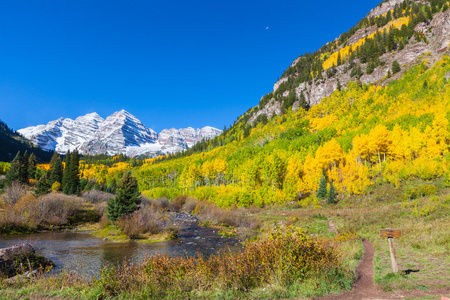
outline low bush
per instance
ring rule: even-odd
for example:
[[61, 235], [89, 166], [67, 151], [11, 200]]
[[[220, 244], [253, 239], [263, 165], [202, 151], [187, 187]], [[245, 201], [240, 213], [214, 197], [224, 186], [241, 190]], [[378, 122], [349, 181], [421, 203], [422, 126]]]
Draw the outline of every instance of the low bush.
[[187, 198], [182, 208], [182, 211], [187, 213], [190, 214], [195, 210], [199, 202], [197, 199], [191, 197], [187, 197]]
[[435, 186], [430, 184], [422, 184], [422, 185], [410, 187], [407, 188], [404, 193], [404, 197], [407, 199], [412, 200], [416, 199], [420, 197], [424, 197], [430, 195], [435, 195], [439, 189]]
[[114, 198], [115, 196], [114, 194], [108, 193], [93, 189], [93, 190], [83, 192], [82, 194], [82, 198], [84, 198], [86, 202], [89, 202], [94, 204], [108, 201], [109, 198]]
[[186, 202], [188, 197], [184, 195], [181, 195], [176, 197], [169, 203], [168, 210], [171, 211], [176, 212], [180, 212], [182, 208]]
[[6, 203], [12, 205], [16, 204], [16, 203], [20, 198], [21, 197], [26, 194], [26, 190], [25, 186], [21, 183], [17, 181], [14, 181], [6, 187], [5, 192], [3, 196]]
[[345, 268], [341, 264], [338, 253], [333, 246], [317, 239], [309, 237], [301, 231], [290, 228], [286, 230], [278, 230], [267, 239], [248, 243], [242, 252], [230, 255], [225, 253], [220, 253], [206, 258], [201, 255], [197, 258], [172, 257], [165, 254], [146, 257], [145, 261], [138, 265], [131, 265], [127, 264], [120, 268], [106, 268], [102, 271], [100, 280], [93, 282], [102, 293], [101, 297], [124, 295], [140, 298], [150, 296], [155, 299], [172, 298], [207, 298], [208, 293], [228, 292], [232, 291], [235, 297], [259, 288], [270, 286], [276, 286], [287, 289], [312, 279], [319, 281], [323, 284], [348, 288], [354, 277], [353, 272]]
[[122, 232], [132, 239], [138, 239], [143, 237], [141, 236], [147, 234], [151, 235], [160, 233], [164, 232], [172, 234], [177, 231], [171, 221], [167, 219], [165, 214], [163, 210], [159, 207], [153, 204], [149, 205], [144, 205], [142, 203], [140, 209], [136, 211], [132, 214], [121, 217], [117, 222], [118, 227], [120, 228]]
[[16, 231], [33, 231], [40, 228], [45, 229], [55, 226], [62, 226], [71, 224], [78, 221], [73, 216], [84, 214], [86, 218], [98, 220], [98, 214], [93, 215], [85, 212], [85, 201], [81, 198], [74, 196], [68, 196], [63, 194], [51, 193], [38, 198], [29, 193], [20, 197], [15, 204], [8, 204], [3, 212], [3, 216], [0, 219], [0, 233], [8, 233]]

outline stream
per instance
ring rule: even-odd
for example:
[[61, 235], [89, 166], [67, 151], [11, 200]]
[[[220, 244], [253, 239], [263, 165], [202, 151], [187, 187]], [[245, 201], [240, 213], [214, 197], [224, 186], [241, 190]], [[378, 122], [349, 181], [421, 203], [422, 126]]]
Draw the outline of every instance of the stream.
[[146, 256], [165, 253], [176, 256], [195, 256], [199, 252], [206, 256], [221, 251], [239, 252], [243, 247], [237, 238], [220, 236], [217, 229], [198, 226], [198, 222], [185, 222], [178, 235], [177, 239], [158, 243], [148, 244], [134, 242], [120, 243], [95, 237], [86, 232], [66, 231], [45, 232], [32, 234], [0, 237], [0, 248], [8, 247], [16, 244], [29, 243], [36, 249], [36, 253], [52, 260], [56, 266], [52, 272], [58, 272], [65, 269], [83, 276], [96, 276], [102, 267], [121, 265], [125, 261], [135, 263], [143, 260]]

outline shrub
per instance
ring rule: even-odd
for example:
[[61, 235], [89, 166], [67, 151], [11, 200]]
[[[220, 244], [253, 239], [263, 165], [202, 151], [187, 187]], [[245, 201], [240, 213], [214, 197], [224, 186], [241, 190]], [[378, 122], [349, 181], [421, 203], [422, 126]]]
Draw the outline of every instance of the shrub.
[[114, 194], [104, 192], [97, 190], [89, 190], [91, 191], [86, 191], [82, 193], [82, 198], [83, 198], [88, 202], [95, 204], [96, 203], [107, 202], [109, 198], [114, 198]]
[[267, 239], [248, 243], [242, 252], [230, 255], [225, 253], [220, 253], [206, 258], [200, 255], [196, 258], [173, 257], [165, 254], [150, 256], [140, 265], [125, 265], [119, 269], [107, 268], [102, 271], [101, 279], [95, 282], [100, 290], [104, 291], [104, 296], [116, 296], [120, 294], [138, 293], [140, 291], [157, 299], [168, 298], [189, 298], [197, 296], [202, 292], [235, 291], [246, 292], [256, 288], [274, 285], [284, 288], [303, 282], [309, 279], [321, 280], [323, 284], [335, 284], [343, 286], [354, 277], [351, 271], [342, 267], [338, 253], [333, 246], [317, 239], [309, 237], [301, 231], [291, 228], [284, 230], [278, 229]]
[[429, 184], [423, 184], [421, 185], [407, 188], [404, 193], [404, 197], [407, 199], [412, 200], [416, 199], [420, 197], [424, 197], [430, 195], [434, 195], [436, 194], [438, 190], [436, 186]]
[[6, 203], [12, 205], [16, 204], [16, 203], [19, 199], [21, 197], [26, 194], [26, 189], [24, 185], [17, 181], [13, 181], [6, 189], [4, 198]]
[[53, 192], [57, 192], [61, 191], [61, 185], [60, 183], [56, 181], [56, 182], [53, 183], [51, 187], [51, 189]]
[[169, 205], [169, 199], [165, 197], [157, 199], [156, 200], [152, 202], [155, 205], [159, 207], [164, 210], [168, 209]]
[[171, 211], [176, 212], [180, 212], [183, 206], [186, 202], [187, 196], [183, 195], [182, 195], [175, 197], [169, 204], [168, 209]]
[[199, 202], [197, 199], [190, 197], [188, 197], [182, 208], [182, 211], [187, 212], [185, 213], [191, 214], [196, 208]]
[[63, 225], [68, 223], [68, 218], [76, 214], [83, 207], [84, 203], [83, 199], [75, 196], [69, 196], [61, 194], [57, 194], [53, 193], [55, 194], [50, 194], [40, 197], [37, 202], [37, 207], [30, 213], [30, 217], [32, 221], [36, 224], [43, 225]]
[[163, 232], [168, 232], [173, 231], [173, 224], [169, 221], [164, 221], [164, 212], [158, 207], [154, 205], [144, 205], [140, 204], [140, 209], [134, 212], [133, 214], [124, 216], [118, 219], [117, 224], [124, 234], [133, 239], [138, 238], [143, 234], [157, 234]]

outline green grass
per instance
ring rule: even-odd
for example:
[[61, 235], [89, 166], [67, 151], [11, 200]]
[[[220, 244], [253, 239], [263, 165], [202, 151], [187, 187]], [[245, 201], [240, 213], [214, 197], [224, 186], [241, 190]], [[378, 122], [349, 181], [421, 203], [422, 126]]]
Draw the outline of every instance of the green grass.
[[[447, 226], [450, 222], [450, 189], [445, 186], [443, 178], [430, 181], [416, 180], [405, 181], [398, 187], [385, 183], [380, 183], [370, 189], [368, 193], [339, 199], [339, 204], [331, 206], [323, 205], [322, 209], [275, 209], [263, 211], [260, 216], [266, 223], [283, 222], [300, 226], [307, 228], [309, 233], [323, 237], [327, 237], [333, 234], [328, 227], [328, 220], [332, 220], [340, 232], [354, 232], [372, 242], [375, 247], [374, 272], [375, 281], [384, 291], [405, 290], [428, 290], [447, 286], [450, 281], [450, 231]], [[421, 270], [418, 272], [413, 272], [408, 275], [393, 275], [387, 239], [379, 237], [379, 230], [383, 228], [393, 228], [402, 230], [402, 237], [396, 238], [394, 242], [400, 271], [409, 270]], [[425, 190], [424, 195], [415, 196], [413, 200], [409, 198], [413, 189], [420, 190]], [[437, 189], [429, 188], [431, 185]]]

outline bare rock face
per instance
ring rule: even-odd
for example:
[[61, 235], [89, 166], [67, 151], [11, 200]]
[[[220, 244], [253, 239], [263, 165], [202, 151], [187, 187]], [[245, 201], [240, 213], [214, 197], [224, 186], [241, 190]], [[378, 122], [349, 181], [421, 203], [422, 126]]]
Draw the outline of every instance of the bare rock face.
[[21, 245], [16, 245], [6, 248], [0, 249], [0, 276], [7, 277], [11, 277], [15, 275], [20, 274], [24, 271], [32, 272], [40, 268], [44, 270], [49, 267], [53, 267], [54, 263], [50, 260], [41, 256], [35, 255], [35, 249], [29, 244], [19, 244]]
[[279, 115], [281, 112], [281, 103], [276, 101], [272, 98], [267, 105], [266, 105], [260, 110], [256, 113], [248, 120], [247, 124], [251, 124], [261, 115], [265, 115], [269, 118], [275, 115]]
[[[373, 26], [365, 28], [360, 29], [355, 32], [348, 40], [347, 44], [349, 45], [353, 45], [354, 44], [363, 38], [364, 38], [376, 32], [377, 31], [377, 27], [378, 26], [374, 25]], [[340, 48], [344, 46], [342, 45], [341, 45]]]
[[[389, 52], [382, 55], [380, 58], [384, 65], [379, 66], [370, 74], [366, 74], [367, 64], [361, 64], [357, 59], [355, 62], [360, 65], [363, 75], [358, 79], [363, 83], [369, 84], [373, 83], [385, 85], [391, 81], [399, 78], [408, 67], [418, 62], [424, 57], [429, 58], [429, 62], [432, 64], [442, 56], [450, 51], [450, 9], [445, 12], [438, 12], [430, 23], [421, 23], [415, 26], [415, 31], [423, 34], [429, 42], [420, 41], [416, 41], [414, 37], [411, 38], [410, 43], [401, 50]], [[342, 88], [346, 88], [348, 82], [359, 80], [350, 76], [349, 64], [348, 62], [336, 68], [336, 73], [332, 78], [327, 78], [326, 70], [322, 74], [323, 79], [316, 79], [312, 81], [299, 84], [295, 89], [297, 99], [303, 93], [307, 102], [311, 106], [320, 102], [323, 98], [328, 97], [337, 89], [338, 83], [338, 79]], [[386, 13], [394, 8], [396, 4], [401, 4], [404, 0], [390, 0], [383, 3], [369, 13], [368, 17], [375, 17]], [[373, 33], [377, 30], [376, 25], [368, 28], [360, 29], [351, 36], [347, 42], [347, 45], [353, 44], [365, 37]], [[249, 123], [253, 122], [258, 116], [267, 111], [269, 117], [274, 113], [278, 114], [278, 110], [274, 109], [274, 103], [270, 102], [250, 119]], [[402, 69], [401, 72], [390, 77], [387, 76], [391, 70], [393, 61], [398, 61]], [[282, 83], [288, 81], [288, 77], [283, 77], [274, 85], [274, 92], [279, 88]], [[299, 102], [295, 102], [292, 108], [295, 112], [299, 107]], [[296, 59], [292, 65], [301, 63], [300, 59]], [[282, 96], [286, 98], [289, 94], [286, 90]]]
[[433, 19], [430, 24], [432, 38], [434, 38], [434, 42], [437, 51], [441, 51], [450, 44], [450, 9], [444, 12], [437, 13]]
[[387, 1], [382, 3], [375, 8], [369, 13], [367, 17], [377, 17], [387, 13], [395, 8], [395, 5], [400, 4], [404, 2], [404, 0], [389, 0]]
[[288, 82], [288, 78], [286, 77], [281, 78], [278, 82], [277, 81], [274, 85], [273, 91], [276, 92], [276, 91], [282, 83], [286, 82], [287, 80]]
[[414, 29], [416, 32], [421, 33], [425, 33], [427, 32], [429, 27], [427, 23], [423, 22], [418, 24], [417, 24]]
[[298, 63], [299, 63], [302, 58], [301, 57], [297, 57], [299, 58], [295, 59], [291, 65], [291, 67], [293, 67]]

